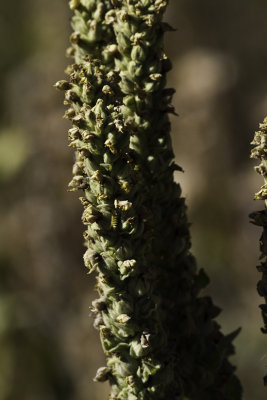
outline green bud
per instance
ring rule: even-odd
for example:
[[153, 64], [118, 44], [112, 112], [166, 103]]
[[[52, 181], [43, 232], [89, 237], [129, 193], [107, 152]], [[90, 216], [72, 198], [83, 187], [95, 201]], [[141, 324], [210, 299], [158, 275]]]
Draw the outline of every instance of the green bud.
[[134, 45], [131, 52], [131, 58], [133, 61], [140, 62], [140, 63], [144, 61], [146, 57], [146, 55], [144, 49], [139, 45]]
[[130, 41], [124, 33], [125, 32], [118, 32], [117, 38], [117, 42], [120, 49], [121, 48], [125, 49], [130, 46]]
[[139, 358], [143, 356], [146, 352], [144, 348], [142, 347], [141, 343], [137, 340], [132, 340], [130, 348], [130, 355], [135, 358]]

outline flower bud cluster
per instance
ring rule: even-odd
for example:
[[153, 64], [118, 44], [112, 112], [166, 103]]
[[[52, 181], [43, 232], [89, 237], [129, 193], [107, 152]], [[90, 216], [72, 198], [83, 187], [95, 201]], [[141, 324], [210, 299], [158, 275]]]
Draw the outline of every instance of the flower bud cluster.
[[162, 50], [164, 31], [173, 29], [161, 20], [168, 2], [164, 0], [72, 0], [69, 5], [75, 12], [72, 22], [74, 32], [71, 36], [72, 47], [67, 53], [74, 56], [76, 63], [66, 68], [70, 80], [56, 83], [57, 88], [65, 91], [65, 104], [69, 106], [64, 116], [71, 120], [73, 126], [69, 131], [69, 143], [77, 151], [70, 190], [83, 190], [84, 196], [80, 198], [84, 208], [82, 220], [86, 228], [84, 235], [87, 246], [83, 261], [90, 272], [96, 271], [99, 298], [92, 303], [92, 310], [95, 314], [95, 327], [100, 330], [101, 342], [107, 358], [107, 365], [98, 369], [95, 381], [109, 380], [111, 387], [110, 400], [228, 400], [237, 400], [241, 398], [239, 383], [227, 358], [233, 353], [232, 341], [237, 332], [225, 337], [213, 319], [219, 312], [208, 297], [199, 297], [199, 292], [209, 282], [203, 271], [197, 272], [196, 263], [190, 252], [190, 238], [185, 205], [179, 185], [173, 180], [173, 172], [183, 170], [174, 163], [168, 113], [175, 113], [171, 101], [174, 90], [165, 88], [166, 74], [172, 65]]

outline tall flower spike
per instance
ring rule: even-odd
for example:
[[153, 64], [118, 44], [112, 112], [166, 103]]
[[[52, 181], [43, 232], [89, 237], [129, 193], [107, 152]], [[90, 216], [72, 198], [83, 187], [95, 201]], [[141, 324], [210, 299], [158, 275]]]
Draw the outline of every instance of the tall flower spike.
[[[257, 268], [262, 275], [261, 279], [258, 283], [257, 289], [260, 296], [264, 297], [265, 303], [260, 305], [264, 324], [262, 332], [266, 334], [267, 332], [267, 212], [266, 208], [267, 204], [267, 116], [259, 126], [260, 130], [255, 132], [254, 138], [251, 144], [254, 146], [251, 152], [251, 158], [259, 159], [261, 164], [254, 169], [263, 176], [264, 182], [260, 190], [255, 194], [254, 198], [257, 200], [265, 200], [265, 210], [254, 212], [250, 214], [253, 224], [264, 227], [260, 240], [260, 248], [261, 254], [260, 258], [261, 262]], [[264, 382], [267, 386], [267, 374], [264, 378]]]
[[79, 0], [72, 0], [70, 4], [75, 13], [72, 21], [75, 32], [71, 36], [72, 48], [67, 52], [74, 57], [76, 62], [67, 69], [70, 81], [60, 81], [55, 86], [65, 91], [65, 103], [70, 106], [65, 115], [74, 125], [69, 131], [70, 146], [76, 150], [76, 160], [70, 185], [71, 190], [83, 190], [85, 195], [81, 199], [84, 209], [82, 220], [86, 227], [85, 238], [88, 248], [83, 259], [90, 272], [96, 271], [99, 298], [92, 303], [92, 310], [96, 316], [94, 325], [99, 331], [108, 364], [97, 371], [95, 381], [109, 380], [111, 387], [110, 400], [239, 400], [241, 396], [240, 386], [227, 357], [233, 353], [232, 340], [237, 332], [225, 337], [213, 319], [219, 312], [208, 297], [198, 297], [199, 291], [208, 283], [204, 271], [197, 272], [195, 260], [190, 253], [190, 240], [185, 203], [179, 185], [173, 181], [173, 171], [182, 169], [173, 162], [168, 113], [174, 113], [171, 100], [174, 90], [165, 88], [166, 73], [172, 66], [163, 51], [163, 33], [171, 27], [161, 21], [167, 5], [167, 0]]

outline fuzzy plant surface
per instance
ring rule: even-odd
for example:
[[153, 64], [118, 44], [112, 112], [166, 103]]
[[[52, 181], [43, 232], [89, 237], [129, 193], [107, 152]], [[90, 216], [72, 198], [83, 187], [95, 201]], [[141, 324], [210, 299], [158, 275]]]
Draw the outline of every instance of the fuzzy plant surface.
[[[263, 231], [260, 240], [260, 249], [261, 253], [260, 260], [261, 260], [260, 264], [257, 268], [262, 275], [257, 287], [259, 295], [263, 297], [266, 303], [260, 305], [264, 326], [261, 331], [266, 334], [267, 332], [267, 209], [266, 211], [267, 203], [267, 116], [259, 126], [259, 130], [255, 132], [254, 138], [252, 142], [253, 148], [251, 152], [251, 158], [259, 159], [261, 164], [254, 169], [263, 176], [264, 183], [254, 197], [257, 200], [265, 200], [265, 206], [264, 210], [254, 212], [250, 214], [253, 224], [263, 227]], [[264, 378], [265, 385], [267, 385], [267, 374]]]
[[75, 149], [76, 157], [70, 189], [84, 191], [81, 199], [84, 209], [82, 220], [86, 228], [84, 235], [87, 248], [83, 260], [90, 273], [96, 271], [97, 289], [100, 297], [92, 303], [92, 309], [95, 314], [95, 327], [99, 329], [102, 346], [106, 356], [106, 366], [98, 368], [95, 381], [109, 381], [111, 388], [109, 400], [240, 400], [242, 391], [240, 384], [228, 359], [234, 352], [232, 341], [238, 332], [224, 336], [214, 319], [220, 312], [209, 297], [200, 297], [200, 291], [209, 281], [204, 271], [198, 271], [194, 257], [190, 253], [190, 237], [185, 204], [179, 184], [174, 182], [173, 172], [183, 170], [175, 164], [170, 135], [169, 113], [175, 113], [171, 101], [174, 90], [166, 87], [166, 74], [172, 65], [163, 50], [163, 32], [173, 29], [162, 19], [168, 0], [72, 0], [69, 5], [73, 11], [71, 45], [67, 52], [75, 61], [67, 68], [68, 80], [58, 81], [56, 87], [65, 91], [66, 117], [72, 121], [73, 126], [69, 131], [69, 145]]

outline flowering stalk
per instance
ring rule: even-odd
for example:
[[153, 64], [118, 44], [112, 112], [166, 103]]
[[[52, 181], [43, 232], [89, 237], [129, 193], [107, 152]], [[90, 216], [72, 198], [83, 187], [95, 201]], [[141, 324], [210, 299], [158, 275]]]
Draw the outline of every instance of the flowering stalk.
[[[265, 210], [254, 212], [250, 214], [253, 223], [264, 228], [260, 241], [260, 248], [261, 254], [260, 258], [261, 262], [257, 270], [263, 274], [257, 286], [258, 292], [260, 296], [264, 297], [265, 303], [260, 305], [264, 326], [261, 331], [266, 334], [267, 332], [267, 212], [266, 208], [267, 204], [267, 116], [260, 125], [260, 130], [255, 132], [254, 138], [252, 142], [254, 146], [251, 152], [251, 158], [259, 159], [261, 164], [254, 169], [264, 177], [264, 183], [259, 191], [255, 194], [254, 198], [258, 200], [265, 200]], [[264, 379], [265, 384], [267, 385], [267, 374]]]
[[173, 181], [173, 170], [182, 170], [173, 161], [168, 113], [174, 112], [171, 102], [173, 90], [165, 88], [166, 73], [172, 66], [162, 49], [164, 32], [172, 28], [161, 20], [167, 5], [167, 0], [72, 0], [70, 4], [75, 13], [73, 20], [74, 32], [71, 36], [72, 47], [67, 54], [74, 56], [76, 63], [67, 68], [69, 80], [56, 83], [57, 88], [65, 90], [65, 104], [70, 105], [65, 115], [74, 123], [69, 132], [70, 145], [77, 151], [73, 179], [70, 184], [71, 190], [81, 189], [85, 192], [81, 200], [84, 207], [83, 222], [87, 228], [85, 234], [88, 249], [83, 258], [90, 272], [97, 270], [97, 287], [100, 297], [94, 301], [92, 308], [96, 315], [95, 326], [99, 329], [103, 348], [107, 358], [107, 366], [99, 368], [95, 380], [100, 381], [109, 380], [111, 387], [110, 400], [176, 400], [237, 400], [241, 398], [241, 388], [227, 357], [233, 353], [232, 340], [237, 332], [225, 337], [213, 319], [219, 312], [208, 297], [198, 298], [199, 291], [208, 283], [204, 271], [197, 272], [195, 260], [190, 253], [190, 239], [185, 205], [179, 185]]

